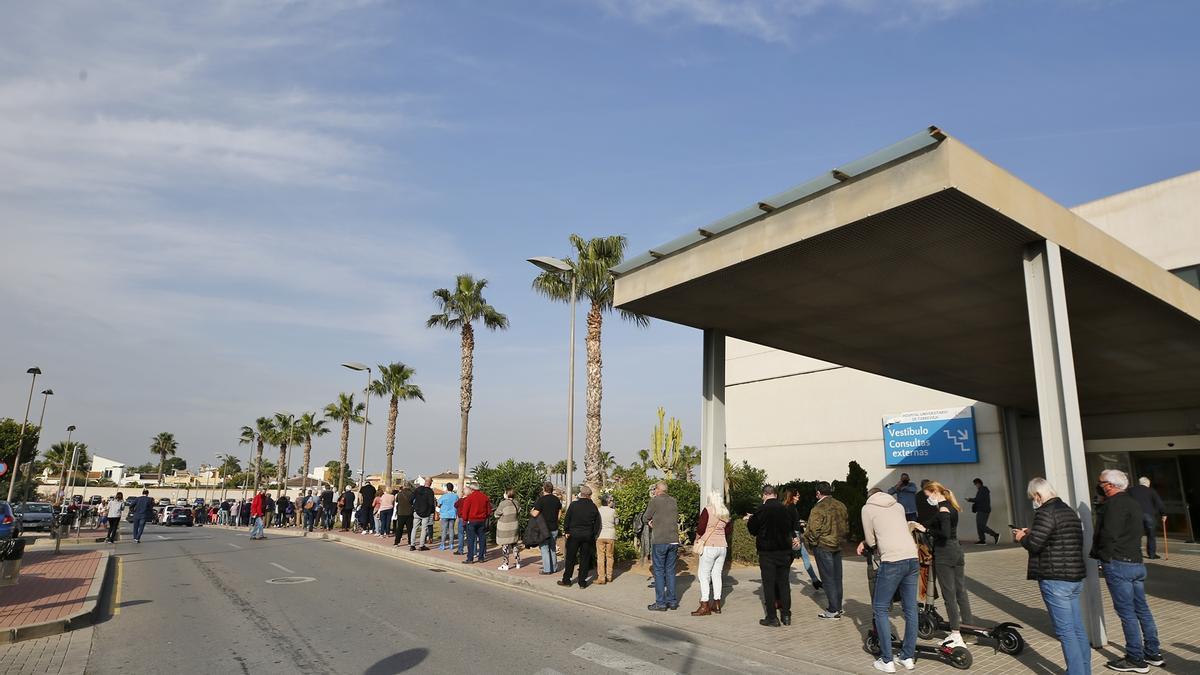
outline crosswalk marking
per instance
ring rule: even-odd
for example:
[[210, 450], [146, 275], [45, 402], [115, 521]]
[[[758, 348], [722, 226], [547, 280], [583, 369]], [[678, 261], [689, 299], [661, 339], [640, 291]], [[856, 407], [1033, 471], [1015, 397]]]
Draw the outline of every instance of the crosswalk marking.
[[608, 648], [590, 642], [582, 645], [571, 653], [573, 655], [612, 670], [641, 675], [679, 675], [674, 671], [669, 670], [654, 664]]
[[608, 631], [613, 638], [620, 641], [635, 642], [651, 646], [671, 654], [683, 656], [690, 660], [698, 661], [737, 672], [746, 673], [777, 673], [778, 669], [716, 649], [701, 646], [696, 643], [663, 635], [653, 635], [657, 628], [635, 628], [631, 626], [620, 626]]

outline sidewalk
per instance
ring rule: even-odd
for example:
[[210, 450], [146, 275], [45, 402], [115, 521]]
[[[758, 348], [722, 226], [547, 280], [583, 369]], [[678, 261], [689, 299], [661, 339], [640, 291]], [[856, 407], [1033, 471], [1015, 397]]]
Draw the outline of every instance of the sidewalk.
[[[462, 557], [438, 550], [410, 552], [407, 545], [394, 549], [389, 538], [318, 530], [311, 535], [419, 564], [513, 585], [554, 598], [621, 613], [646, 623], [656, 623], [670, 629], [676, 639], [693, 643], [700, 635], [820, 665], [821, 672], [872, 672], [872, 658], [862, 650], [863, 637], [872, 620], [864, 563], [851, 555], [844, 563], [845, 618], [831, 621], [815, 618], [826, 602], [823, 593], [813, 591], [800, 564], [792, 569], [793, 626], [773, 629], [758, 626], [762, 613], [758, 568], [734, 567], [725, 579], [725, 607], [721, 616], [693, 617], [688, 614], [698, 603], [699, 594], [693, 574], [686, 570], [677, 576], [680, 611], [652, 613], [645, 608], [654, 598], [644, 567], [623, 571], [611, 584], [564, 588], [554, 584], [562, 575], [540, 576], [540, 557], [535, 550], [526, 553], [521, 570], [499, 571], [499, 548], [489, 547], [486, 564], [462, 565]], [[1013, 546], [967, 546], [967, 586], [978, 623], [1014, 621], [1024, 625], [1025, 651], [1016, 657], [994, 652], [990, 644], [969, 645], [974, 661], [972, 673], [1062, 672], [1063, 658], [1035, 583], [1025, 580], [1026, 553]], [[1200, 548], [1193, 546], [1182, 552], [1173, 547], [1171, 559], [1149, 562], [1147, 591], [1160, 633], [1167, 666], [1156, 670], [1167, 673], [1200, 673], [1200, 553]], [[1102, 599], [1110, 644], [1103, 650], [1093, 652], [1093, 672], [1104, 672], [1104, 661], [1121, 656], [1122, 632], [1105, 588]], [[929, 660], [920, 660], [919, 670], [930, 673], [954, 673], [952, 666]], [[299, 530], [272, 530], [266, 534], [300, 536]], [[897, 609], [893, 614], [893, 624], [900, 627]]]
[[35, 637], [50, 635], [90, 624], [104, 578], [109, 555], [107, 550], [65, 550], [57, 555], [48, 551], [27, 551], [24, 557], [19, 581], [16, 585], [0, 589], [0, 643], [8, 643]]

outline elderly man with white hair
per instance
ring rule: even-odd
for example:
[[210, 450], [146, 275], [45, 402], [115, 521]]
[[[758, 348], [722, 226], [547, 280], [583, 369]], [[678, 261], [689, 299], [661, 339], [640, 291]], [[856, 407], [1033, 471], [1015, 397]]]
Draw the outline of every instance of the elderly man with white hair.
[[1082, 615], [1081, 594], [1086, 573], [1083, 549], [1083, 528], [1077, 513], [1059, 498], [1049, 482], [1041, 477], [1029, 481], [1027, 494], [1036, 510], [1031, 527], [1012, 530], [1013, 539], [1029, 552], [1027, 578], [1037, 582], [1065, 658], [1067, 675], [1088, 675], [1091, 671], [1091, 651]]
[[1120, 618], [1125, 639], [1126, 656], [1105, 664], [1109, 669], [1121, 672], [1148, 673], [1148, 665], [1162, 666], [1164, 662], [1161, 654], [1157, 628], [1146, 599], [1144, 584], [1147, 572], [1140, 552], [1143, 522], [1142, 508], [1126, 491], [1129, 486], [1128, 476], [1121, 470], [1111, 469], [1100, 472], [1098, 488], [1104, 493], [1104, 501], [1099, 509], [1092, 555], [1103, 562], [1105, 580], [1116, 612]]

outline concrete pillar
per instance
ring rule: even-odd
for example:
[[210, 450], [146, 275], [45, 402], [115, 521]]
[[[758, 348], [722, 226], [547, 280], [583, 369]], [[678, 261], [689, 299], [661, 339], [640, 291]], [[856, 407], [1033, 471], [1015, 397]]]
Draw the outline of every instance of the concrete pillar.
[[702, 410], [701, 414], [702, 430], [701, 440], [700, 501], [702, 506], [707, 503], [709, 492], [725, 495], [726, 428], [725, 423], [725, 368], [726, 338], [723, 333], [709, 329], [704, 329], [703, 341]]
[[1026, 488], [1031, 476], [1027, 476], [1022, 465], [1018, 420], [1018, 411], [1007, 406], [1000, 409], [1001, 431], [1004, 445], [1006, 472], [1009, 490], [1008, 495], [1012, 518], [1009, 522], [1023, 526], [1030, 524], [1032, 520], [1032, 507], [1026, 492]]
[[[1093, 524], [1090, 483], [1087, 472], [1060, 247], [1055, 242], [1041, 241], [1027, 246], [1024, 255], [1024, 273], [1037, 393], [1039, 418], [1046, 475], [1063, 500], [1078, 511], [1084, 528], [1085, 556], [1092, 540]], [[1083, 595], [1083, 612], [1092, 645], [1097, 648], [1105, 646], [1107, 640], [1103, 619], [1097, 562], [1086, 557], [1087, 574]]]

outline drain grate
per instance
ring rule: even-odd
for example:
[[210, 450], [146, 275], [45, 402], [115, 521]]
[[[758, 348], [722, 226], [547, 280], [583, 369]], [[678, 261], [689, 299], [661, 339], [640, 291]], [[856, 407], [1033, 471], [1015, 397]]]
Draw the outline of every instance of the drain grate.
[[312, 577], [280, 577], [266, 580], [266, 583], [271, 584], [282, 585], [301, 584], [315, 581], [316, 579]]

